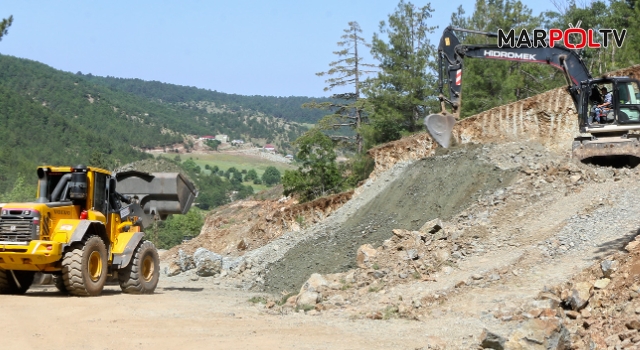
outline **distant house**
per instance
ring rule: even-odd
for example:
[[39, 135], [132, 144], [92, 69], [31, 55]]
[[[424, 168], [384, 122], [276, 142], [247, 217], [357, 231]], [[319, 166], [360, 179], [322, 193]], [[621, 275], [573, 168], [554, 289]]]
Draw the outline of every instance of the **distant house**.
[[227, 143], [229, 139], [230, 138], [226, 135], [224, 135], [220, 134], [222, 135], [217, 135], [216, 134], [215, 139], [221, 142], [222, 143]]
[[275, 146], [274, 146], [271, 144], [266, 144], [263, 148], [263, 150], [271, 152], [275, 152], [276, 150]]
[[211, 140], [215, 139], [215, 137], [210, 135], [204, 135], [206, 136], [202, 136], [198, 139], [201, 140]]

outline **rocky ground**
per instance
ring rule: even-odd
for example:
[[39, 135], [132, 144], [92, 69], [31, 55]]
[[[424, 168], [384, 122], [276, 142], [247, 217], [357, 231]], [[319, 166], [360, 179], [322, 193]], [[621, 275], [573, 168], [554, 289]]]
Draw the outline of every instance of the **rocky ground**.
[[[240, 255], [202, 248], [195, 258], [188, 249], [181, 254], [164, 255], [164, 264], [174, 277], [163, 277], [183, 281], [207, 279], [246, 290], [269, 292], [252, 300], [259, 303], [266, 313], [285, 315], [302, 312], [309, 316], [388, 322], [395, 319], [406, 319], [421, 324], [427, 338], [422, 348], [467, 349], [481, 347], [518, 349], [522, 348], [583, 349], [635, 346], [638, 319], [633, 301], [638, 292], [630, 271], [635, 257], [622, 249], [637, 236], [640, 189], [635, 185], [640, 177], [639, 170], [581, 164], [536, 143], [507, 143], [463, 146], [419, 161], [399, 163], [358, 189], [351, 200], [316, 223], [307, 222], [295, 231], [287, 231]], [[600, 266], [606, 258], [614, 267], [606, 271]], [[608, 286], [601, 280], [610, 278]]]

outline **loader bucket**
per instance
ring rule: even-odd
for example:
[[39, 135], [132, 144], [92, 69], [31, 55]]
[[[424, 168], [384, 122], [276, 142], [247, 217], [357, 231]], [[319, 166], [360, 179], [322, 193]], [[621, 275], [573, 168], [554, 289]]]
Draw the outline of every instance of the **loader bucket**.
[[158, 215], [160, 219], [164, 219], [171, 214], [186, 214], [193, 203], [198, 193], [194, 185], [189, 180], [179, 173], [147, 173], [135, 171], [127, 171], [115, 174], [117, 182], [116, 191], [121, 194], [131, 197], [137, 200], [143, 210], [145, 215], [141, 215], [144, 227], [148, 227], [153, 221], [154, 215]]
[[451, 139], [452, 131], [456, 121], [455, 117], [449, 114], [431, 114], [424, 118], [424, 123], [433, 139], [440, 145], [445, 148], [448, 148]]

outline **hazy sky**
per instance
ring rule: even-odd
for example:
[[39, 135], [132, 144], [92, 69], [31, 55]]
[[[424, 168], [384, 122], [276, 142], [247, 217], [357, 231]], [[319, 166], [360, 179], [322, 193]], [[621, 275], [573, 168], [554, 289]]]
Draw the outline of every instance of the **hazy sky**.
[[[155, 1], [88, 1], [0, 0], [0, 19], [14, 15], [14, 23], [0, 43], [0, 53], [35, 60], [64, 71], [90, 73], [97, 75], [145, 79], [247, 95], [302, 96], [326, 96], [332, 93], [323, 91], [325, 79], [314, 74], [326, 70], [336, 56], [332, 54], [349, 21], [357, 21], [363, 30], [363, 35], [369, 42], [380, 21], [387, 19], [397, 6], [397, 1], [367, 0], [271, 0], [199, 1], [193, 0]], [[437, 44], [442, 30], [448, 25], [451, 14], [461, 4], [470, 15], [475, 1], [451, 0], [438, 0], [430, 2], [435, 10], [432, 23], [440, 27], [432, 37], [432, 42]], [[548, 0], [528, 4], [536, 14], [554, 8]], [[418, 7], [427, 2], [413, 1]]]

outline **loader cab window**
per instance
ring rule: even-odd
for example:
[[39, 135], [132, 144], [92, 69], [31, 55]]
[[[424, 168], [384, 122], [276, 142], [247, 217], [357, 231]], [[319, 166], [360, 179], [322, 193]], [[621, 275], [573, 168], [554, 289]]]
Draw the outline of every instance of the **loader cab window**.
[[94, 185], [93, 202], [93, 206], [94, 210], [98, 211], [106, 216], [108, 213], [107, 191], [106, 187], [107, 181], [107, 175], [98, 172], [94, 172]]
[[618, 121], [622, 124], [640, 123], [640, 89], [637, 81], [629, 81], [627, 82], [621, 82], [617, 84], [617, 95], [613, 97], [618, 103], [619, 110], [618, 111]]
[[[50, 172], [46, 175], [48, 175], [47, 180], [46, 180], [48, 184], [46, 188], [47, 188], [47, 193], [44, 194], [44, 198], [45, 196], [49, 202], [52, 200], [52, 193], [57, 186], [61, 179], [64, 174], [65, 173]], [[43, 180], [38, 180], [41, 181], [45, 181]]]

